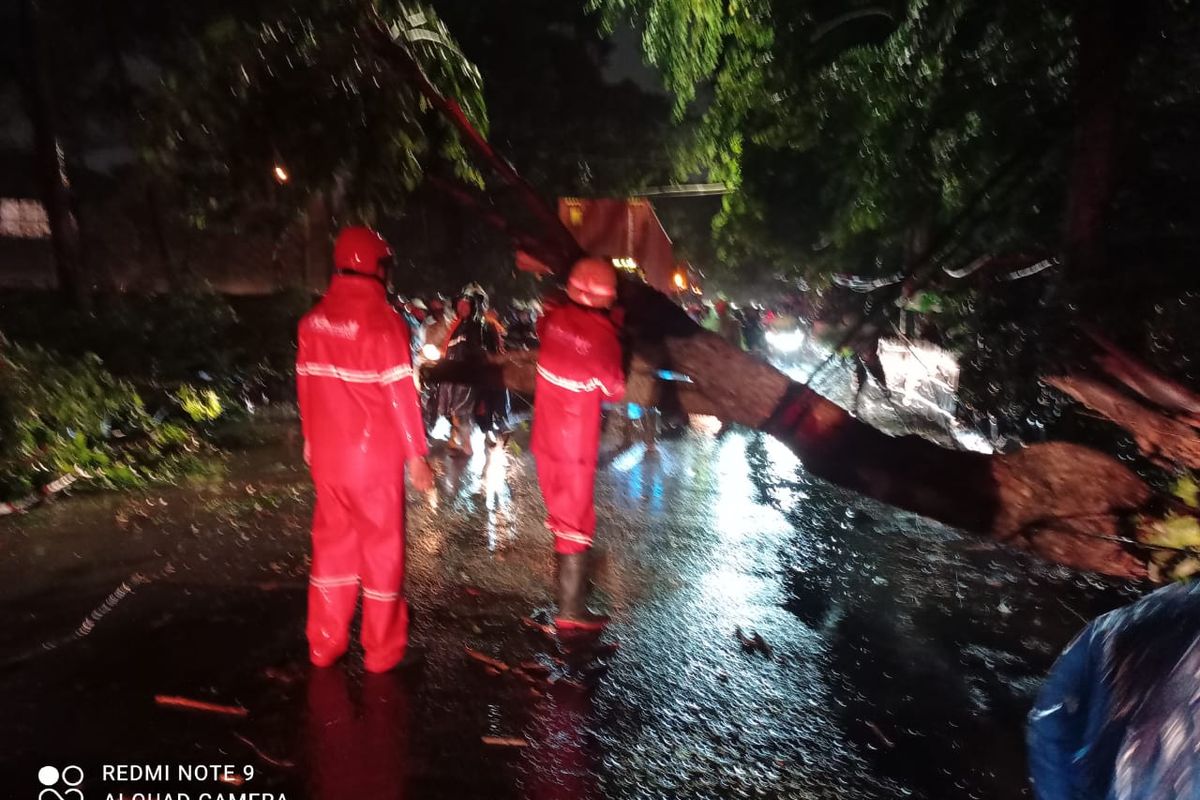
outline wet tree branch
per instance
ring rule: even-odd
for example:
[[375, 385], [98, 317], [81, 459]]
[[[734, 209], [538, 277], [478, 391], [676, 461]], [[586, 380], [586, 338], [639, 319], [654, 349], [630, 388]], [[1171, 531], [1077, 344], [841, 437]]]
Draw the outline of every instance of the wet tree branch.
[[1177, 421], [1107, 384], [1086, 376], [1073, 375], [1046, 377], [1043, 381], [1066, 394], [1129, 432], [1143, 455], [1156, 463], [1169, 467], [1178, 465], [1200, 470], [1200, 435], [1190, 426]]
[[1187, 416], [1193, 420], [1200, 419], [1200, 396], [1178, 383], [1162, 375], [1119, 348], [1093, 329], [1086, 329], [1088, 337], [1099, 346], [1103, 352], [1095, 357], [1096, 364], [1109, 376], [1157, 406], [1167, 411]]

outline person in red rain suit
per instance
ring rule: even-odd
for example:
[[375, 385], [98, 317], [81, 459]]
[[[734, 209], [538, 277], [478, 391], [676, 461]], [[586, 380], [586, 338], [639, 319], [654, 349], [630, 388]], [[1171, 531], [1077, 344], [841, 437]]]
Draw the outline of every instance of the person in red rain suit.
[[585, 257], [575, 264], [569, 277], [566, 300], [549, 304], [537, 328], [541, 345], [538, 360], [531, 449], [536, 459], [538, 478], [548, 512], [547, 526], [554, 533], [557, 558], [557, 627], [561, 630], [600, 630], [608, 621], [606, 617], [589, 612], [586, 605], [588, 578], [587, 559], [595, 531], [594, 482], [600, 439], [602, 401], [618, 402], [625, 392], [621, 350], [616, 327], [609, 312], [616, 298], [616, 273], [609, 262]]
[[348, 650], [350, 626], [361, 584], [363, 601], [361, 637], [365, 652], [364, 665], [369, 672], [386, 672], [402, 662], [407, 650], [408, 609], [403, 595], [405, 510], [405, 463], [416, 490], [428, 491], [433, 477], [425, 458], [427, 444], [411, 362], [408, 327], [387, 301], [385, 290], [386, 261], [393, 254], [381, 236], [367, 227], [347, 227], [339, 233], [334, 250], [335, 271], [327, 294], [300, 322], [296, 374], [306, 457], [317, 492], [312, 532], [313, 548], [306, 631], [312, 664], [329, 667]]

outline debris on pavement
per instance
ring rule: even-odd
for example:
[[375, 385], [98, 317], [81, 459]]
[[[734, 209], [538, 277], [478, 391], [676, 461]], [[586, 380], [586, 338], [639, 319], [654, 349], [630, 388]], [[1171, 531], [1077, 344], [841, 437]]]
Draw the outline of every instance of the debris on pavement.
[[554, 626], [541, 623], [529, 617], [523, 617], [521, 620], [522, 625], [529, 629], [540, 633], [550, 638], [554, 638], [557, 632]]
[[735, 628], [735, 635], [744, 651], [745, 650], [750, 651], [754, 649], [754, 643], [752, 639], [744, 634], [740, 626]]
[[300, 678], [297, 674], [291, 671], [275, 667], [267, 667], [264, 671], [264, 676], [271, 680], [287, 685], [293, 684]]
[[249, 739], [244, 736], [236, 733], [234, 737], [240, 741], [248, 747], [263, 761], [269, 765], [284, 768], [291, 768], [295, 766], [294, 762], [288, 760], [272, 758], [263, 751]]
[[502, 747], [527, 747], [529, 743], [525, 739], [517, 737], [511, 737], [489, 736], [481, 736], [482, 743], [486, 745]]
[[41, 504], [51, 502], [56, 494], [68, 488], [81, 477], [86, 478], [91, 477], [77, 466], [73, 472], [67, 473], [38, 490], [31, 493], [20, 499], [6, 502], [0, 502], [0, 516], [15, 514], [21, 514]]
[[746, 635], [739, 625], [735, 630], [735, 635], [739, 642], [744, 652], [758, 652], [762, 654], [767, 658], [772, 658], [773, 652], [771, 647], [759, 633], [755, 632], [750, 636]]
[[[20, 666], [25, 692], [13, 692], [13, 711], [68, 719], [101, 691], [124, 692], [129, 719], [114, 741], [135, 755], [174, 760], [182, 753], [256, 765], [261, 775], [223, 791], [309, 787], [328, 762], [338, 775], [360, 769], [383, 778], [414, 768], [431, 795], [495, 797], [524, 793], [626, 800], [638, 796], [836, 796], [843, 800], [897, 797], [901, 786], [914, 797], [1018, 798], [1025, 782], [988, 762], [988, 745], [1020, 742], [1016, 694], [1037, 677], [1048, 656], [1085, 616], [1113, 604], [1124, 588], [1097, 590], [1051, 570], [1033, 571], [1018, 557], [969, 558], [941, 528], [911, 530], [932, 554], [852, 533], [826, 546], [825, 536], [844, 506], [841, 494], [790, 506], [737, 520], [738, 550], [707, 559], [723, 496], [722, 474], [692, 476], [714, 498], [702, 515], [681, 514], [678, 546], [642, 550], [634, 524], [613, 534], [614, 574], [629, 573], [606, 587], [625, 614], [623, 627], [592, 639], [558, 636], [546, 613], [546, 556], [540, 514], [531, 513], [509, 567], [490, 572], [492, 561], [473, 530], [487, 509], [418, 510], [413, 529], [437, 525], [446, 538], [412, 539], [414, 630], [429, 640], [429, 660], [420, 682], [399, 674], [378, 681], [364, 677], [357, 648], [339, 669], [348, 691], [315, 692], [295, 616], [306, 585], [308, 532], [299, 513], [277, 511], [246, 544], [215, 518], [215, 494], [185, 486], [167, 498], [176, 517], [127, 537], [111, 521], [115, 503], [137, 524], [123, 501], [84, 500], [77, 515], [53, 509], [46, 525], [62, 526], [66, 547], [42, 556], [37, 528], [17, 540], [29, 553], [8, 562], [22, 582], [28, 564], [47, 566], [43, 593], [14, 580], [13, 606], [50, 622], [65, 617], [64, 634], [135, 567], [156, 580], [122, 602], [72, 657], [99, 670], [61, 673], [38, 648]], [[15, 727], [6, 743], [28, 767], [50, 746], [87, 752], [91, 724], [27, 737]], [[659, 524], [693, 500], [689, 481], [664, 476], [665, 507], [646, 511], [647, 524]], [[944, 632], [969, 654], [933, 671], [912, 655], [939, 649]], [[984, 714], [943, 688], [942, 678], [980, 690], [999, 712]], [[705, 441], [676, 443], [681, 475], [710, 454]], [[120, 652], [136, 631], [150, 661], [130, 675]], [[537, 504], [531, 461], [513, 482], [517, 501]], [[754, 580], [744, 601], [729, 602], [727, 570]], [[328, 743], [354, 744], [372, 736], [378, 746], [344, 759]], [[180, 581], [160, 581], [157, 565], [170, 557], [180, 569]], [[767, 480], [796, 478], [789, 462]], [[726, 445], [724, 452], [743, 470], [743, 453]], [[627, 491], [623, 476], [611, 476], [608, 490]], [[145, 703], [161, 691], [181, 702]], [[1014, 611], [1004, 617], [995, 610], [1004, 598]], [[101, 514], [99, 541], [87, 528]], [[1039, 586], [1016, 591], [1031, 573]], [[1045, 609], [1035, 630], [1023, 624]], [[769, 724], [755, 712], [771, 708]], [[952, 747], [955, 759], [934, 757]], [[845, 569], [851, 555], [864, 565]]]
[[530, 685], [535, 686], [539, 683], [538, 679], [529, 673], [519, 667], [512, 668], [511, 674], [518, 679]]
[[241, 717], [249, 716], [249, 710], [243, 707], [218, 704], [178, 696], [162, 695], [156, 695], [154, 699], [158, 705]]
[[535, 674], [543, 676], [549, 674], [550, 668], [541, 662], [533, 660], [528, 660], [520, 663], [519, 668], [526, 673], [531, 674]]
[[486, 655], [469, 647], [464, 646], [464, 652], [468, 657], [500, 672], [507, 672], [510, 668], [507, 664], [499, 660]]

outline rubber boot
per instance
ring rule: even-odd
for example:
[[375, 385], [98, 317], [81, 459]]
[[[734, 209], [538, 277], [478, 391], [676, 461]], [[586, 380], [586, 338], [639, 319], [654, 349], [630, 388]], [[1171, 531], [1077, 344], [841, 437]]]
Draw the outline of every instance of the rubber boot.
[[557, 553], [558, 611], [555, 621], [556, 628], [560, 631], [599, 631], [605, 628], [609, 621], [609, 617], [589, 611], [586, 604], [588, 589], [588, 552], [569, 554]]
[[649, 407], [644, 410], [642, 421], [642, 434], [647, 454], [653, 454], [657, 453], [657, 440], [658, 418], [659, 414], [657, 408]]

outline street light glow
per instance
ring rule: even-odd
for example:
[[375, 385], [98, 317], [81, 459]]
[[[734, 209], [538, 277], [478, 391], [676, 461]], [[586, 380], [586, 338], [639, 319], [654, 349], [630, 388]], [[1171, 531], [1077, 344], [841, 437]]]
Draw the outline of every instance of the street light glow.
[[288, 182], [290, 177], [289, 174], [283, 165], [276, 164], [273, 169], [273, 174], [276, 180], [281, 184]]
[[687, 287], [687, 281], [682, 272], [676, 272], [674, 275], [674, 283], [677, 289], [681, 291], [685, 290]]

